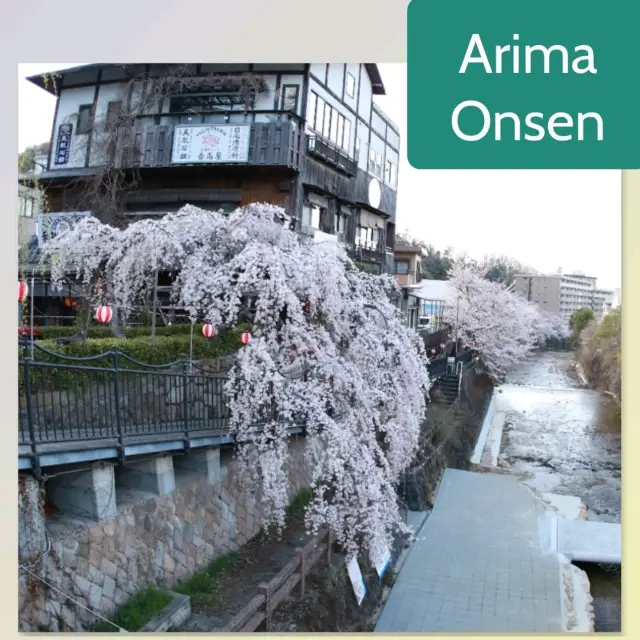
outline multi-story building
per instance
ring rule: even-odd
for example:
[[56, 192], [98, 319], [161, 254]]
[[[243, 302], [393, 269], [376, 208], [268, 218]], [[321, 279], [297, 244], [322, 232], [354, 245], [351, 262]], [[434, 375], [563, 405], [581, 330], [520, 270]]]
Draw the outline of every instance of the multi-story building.
[[375, 105], [374, 97], [386, 93], [377, 64], [323, 64], [91, 64], [28, 78], [32, 83], [57, 96], [47, 168], [38, 178], [46, 189], [51, 216], [60, 213], [91, 211], [102, 216], [101, 203], [86, 199], [100, 190], [82, 188], [102, 175], [118, 173], [121, 192], [110, 198], [120, 216], [131, 220], [175, 211], [185, 204], [226, 211], [255, 201], [281, 205], [296, 222], [297, 229], [318, 239], [344, 242], [351, 257], [364, 268], [375, 272], [392, 271], [400, 139], [398, 127]]
[[394, 271], [396, 281], [400, 287], [418, 285], [422, 279], [421, 263], [422, 253], [422, 248], [411, 245], [396, 245], [394, 253], [395, 265]]
[[613, 292], [596, 288], [596, 278], [579, 274], [532, 275], [526, 274], [520, 274], [515, 276], [514, 291], [523, 295], [542, 309], [551, 313], [557, 313], [568, 319], [574, 312], [582, 308], [591, 308], [598, 319], [610, 310], [613, 299]]

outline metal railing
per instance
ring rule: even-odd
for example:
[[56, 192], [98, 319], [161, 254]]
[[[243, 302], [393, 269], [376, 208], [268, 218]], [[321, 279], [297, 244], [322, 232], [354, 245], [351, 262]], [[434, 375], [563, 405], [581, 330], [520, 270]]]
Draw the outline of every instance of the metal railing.
[[[43, 445], [66, 445], [72, 449], [82, 444], [93, 449], [117, 446], [122, 462], [126, 445], [169, 439], [183, 441], [187, 450], [192, 438], [229, 435], [229, 398], [225, 389], [231, 362], [220, 358], [216, 364], [202, 364], [183, 359], [165, 364], [150, 364], [141, 362], [117, 350], [86, 357], [72, 357], [53, 352], [34, 343], [24, 350], [19, 365], [19, 446], [29, 449], [28, 455], [33, 459], [34, 469], [38, 469]], [[256, 434], [260, 433], [266, 424], [280, 419], [275, 404], [271, 401], [260, 410], [255, 427]], [[434, 379], [446, 372], [446, 358], [437, 358], [429, 364], [429, 375]], [[304, 428], [304, 419], [300, 416], [289, 421], [288, 428]], [[294, 378], [306, 374], [302, 371], [287, 376]], [[466, 353], [459, 360], [468, 360]]]

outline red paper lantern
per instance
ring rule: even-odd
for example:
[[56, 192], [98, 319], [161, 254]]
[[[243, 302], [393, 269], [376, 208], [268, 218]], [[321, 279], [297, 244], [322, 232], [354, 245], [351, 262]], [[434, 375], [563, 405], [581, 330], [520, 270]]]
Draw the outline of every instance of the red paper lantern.
[[107, 324], [111, 321], [113, 313], [111, 307], [103, 305], [97, 308], [95, 317], [97, 321], [103, 324]]
[[205, 338], [209, 339], [216, 335], [216, 331], [214, 326], [211, 324], [205, 324], [202, 329], [202, 332]]
[[444, 349], [446, 345], [443, 343], [439, 345], [440, 349]]
[[26, 299], [28, 295], [29, 291], [28, 284], [22, 281], [18, 281], [18, 302], [23, 303]]
[[248, 332], [243, 332], [241, 335], [241, 340], [242, 344], [248, 345], [250, 342], [251, 338], [251, 334]]
[[432, 350], [431, 348], [431, 353], [434, 354], [436, 353], [436, 349], [434, 347]]

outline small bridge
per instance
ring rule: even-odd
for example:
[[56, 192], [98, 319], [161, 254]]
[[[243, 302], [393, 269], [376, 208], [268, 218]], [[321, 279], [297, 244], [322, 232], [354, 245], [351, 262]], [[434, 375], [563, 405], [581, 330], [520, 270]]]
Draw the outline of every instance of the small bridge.
[[[64, 356], [34, 344], [33, 357], [26, 357], [30, 350], [26, 348], [19, 364], [19, 446], [18, 467], [23, 470], [32, 469], [38, 476], [42, 467], [115, 458], [122, 460], [129, 456], [233, 444], [233, 438], [229, 432], [229, 408], [224, 388], [228, 378], [229, 362], [217, 365], [192, 362], [186, 359], [159, 365], [144, 363], [116, 350], [88, 357]], [[429, 371], [432, 381], [451, 373], [451, 363], [443, 356], [430, 361]], [[300, 418], [288, 426], [289, 435], [304, 433], [304, 422]], [[274, 419], [274, 407], [265, 405], [263, 413], [265, 423]], [[472, 354], [463, 353], [458, 362], [468, 362]], [[256, 424], [255, 432], [259, 433], [262, 425]]]
[[549, 552], [560, 553], [570, 561], [620, 565], [622, 561], [621, 542], [622, 535], [620, 523], [612, 523], [596, 521], [569, 519], [557, 516], [546, 516], [541, 519], [541, 538]]

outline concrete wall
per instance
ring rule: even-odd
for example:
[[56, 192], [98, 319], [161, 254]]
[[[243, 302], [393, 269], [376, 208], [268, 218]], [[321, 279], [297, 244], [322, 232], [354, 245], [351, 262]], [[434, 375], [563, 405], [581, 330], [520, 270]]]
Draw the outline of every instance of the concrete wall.
[[[43, 535], [42, 496], [37, 484], [30, 476], [22, 476], [20, 532], [22, 560], [35, 573], [82, 605], [107, 617], [149, 583], [170, 588], [219, 556], [237, 549], [258, 533], [264, 521], [259, 499], [252, 503], [239, 472], [238, 463], [224, 452], [216, 474], [214, 450], [196, 450], [190, 459], [174, 457], [175, 464], [161, 464], [163, 475], [175, 467], [175, 488], [164, 495], [156, 494], [171, 488], [164, 476], [153, 495], [147, 481], [139, 491], [129, 489], [136, 482], [120, 482], [121, 473], [115, 473], [116, 515], [100, 521], [66, 518], [62, 511], [46, 523], [50, 545], [48, 553], [41, 555], [47, 546]], [[20, 631], [88, 631], [96, 621], [95, 616], [22, 571], [19, 581]], [[305, 441], [302, 437], [290, 439], [290, 498], [310, 483], [304, 459]], [[148, 476], [155, 471], [134, 462], [134, 468]]]

